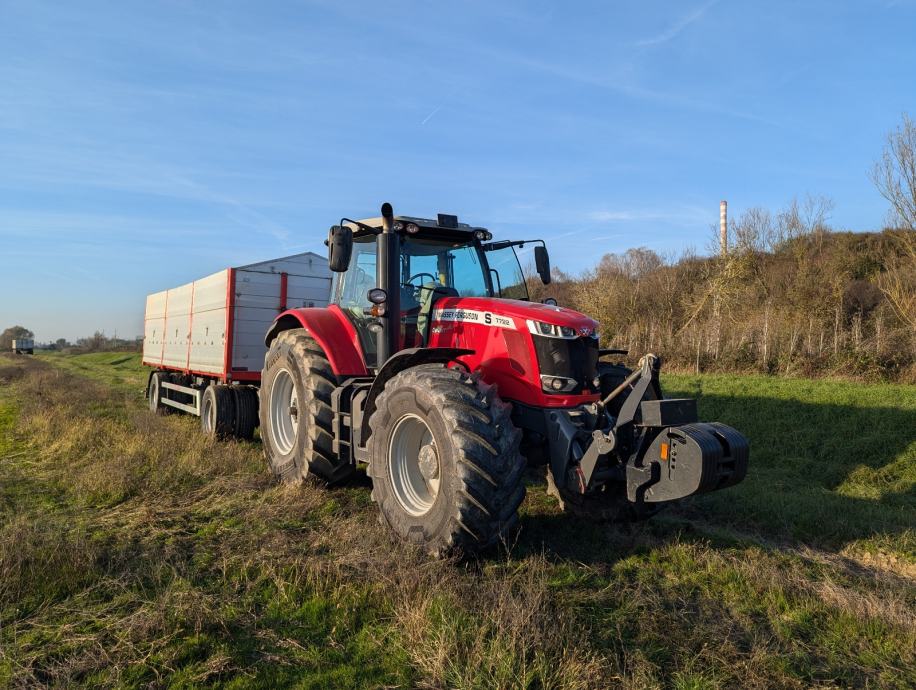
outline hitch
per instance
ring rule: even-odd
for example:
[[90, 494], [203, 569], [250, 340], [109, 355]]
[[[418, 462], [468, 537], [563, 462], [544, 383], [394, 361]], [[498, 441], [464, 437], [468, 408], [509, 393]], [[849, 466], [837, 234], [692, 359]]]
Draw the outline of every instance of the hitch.
[[[640, 359], [638, 368], [596, 405], [598, 412], [592, 431], [569, 424], [560, 424], [567, 451], [559, 458], [553, 456], [551, 465], [555, 480], [562, 478], [568, 490], [584, 495], [607, 481], [623, 481], [627, 499], [636, 505], [667, 502], [737, 484], [746, 476], [748, 457], [748, 442], [739, 432], [721, 423], [702, 423], [698, 421], [696, 399], [664, 399], [659, 380], [661, 359], [650, 353]], [[615, 418], [608, 411], [609, 404], [621, 395], [626, 395]], [[552, 450], [559, 450], [558, 444], [552, 444]]]

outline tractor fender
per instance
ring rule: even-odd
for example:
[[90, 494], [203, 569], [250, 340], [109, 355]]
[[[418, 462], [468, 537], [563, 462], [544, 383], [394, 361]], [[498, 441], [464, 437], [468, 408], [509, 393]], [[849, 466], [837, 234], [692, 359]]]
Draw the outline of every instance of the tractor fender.
[[442, 347], [421, 347], [401, 350], [387, 359], [377, 373], [370, 387], [362, 413], [360, 444], [365, 445], [370, 433], [369, 420], [376, 407], [375, 401], [389, 380], [402, 371], [420, 365], [434, 363], [446, 364], [456, 360], [459, 356], [473, 354], [474, 350], [462, 348]]
[[367, 376], [368, 372], [355, 328], [349, 320], [335, 304], [324, 308], [298, 308], [285, 311], [277, 317], [265, 337], [265, 343], [269, 348], [272, 341], [283, 331], [303, 327], [318, 343], [328, 358], [334, 374], [340, 377]]

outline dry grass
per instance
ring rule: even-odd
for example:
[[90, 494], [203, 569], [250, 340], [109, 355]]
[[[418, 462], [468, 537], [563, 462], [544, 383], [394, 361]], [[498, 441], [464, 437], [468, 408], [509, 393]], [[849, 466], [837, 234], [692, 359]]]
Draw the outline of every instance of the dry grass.
[[905, 687], [914, 682], [916, 589], [908, 573], [840, 555], [840, 549], [767, 538], [739, 524], [694, 520], [689, 510], [625, 532], [582, 525], [559, 514], [540, 486], [532, 486], [519, 542], [479, 563], [434, 562], [389, 539], [364, 488], [276, 487], [265, 471], [258, 443], [213, 443], [200, 436], [195, 420], [180, 416], [156, 417], [145, 411], [131, 375], [112, 386], [105, 383], [102, 363], [79, 376], [35, 360], [20, 361], [0, 367], [0, 685], [123, 687], [413, 687], [498, 688], [803, 687], [813, 685]]

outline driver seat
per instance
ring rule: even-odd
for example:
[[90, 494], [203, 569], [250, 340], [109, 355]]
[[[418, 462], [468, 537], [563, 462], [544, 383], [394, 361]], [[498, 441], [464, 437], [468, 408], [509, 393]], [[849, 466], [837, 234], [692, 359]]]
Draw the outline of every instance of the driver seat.
[[425, 346], [428, 342], [429, 330], [431, 312], [435, 302], [444, 297], [458, 297], [459, 293], [455, 288], [435, 283], [430, 282], [423, 284], [420, 288], [420, 308], [417, 320], [417, 331], [422, 338]]

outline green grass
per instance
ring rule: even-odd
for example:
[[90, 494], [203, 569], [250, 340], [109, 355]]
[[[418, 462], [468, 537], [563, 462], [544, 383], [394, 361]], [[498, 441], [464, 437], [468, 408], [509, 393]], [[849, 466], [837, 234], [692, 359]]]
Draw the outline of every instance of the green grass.
[[38, 351], [36, 357], [70, 373], [76, 374], [103, 383], [108, 386], [133, 390], [145, 390], [149, 369], [141, 366], [141, 353], [129, 352], [109, 352], [91, 353], [74, 356], [52, 351]]
[[701, 418], [720, 420], [741, 430], [750, 439], [752, 458], [748, 479], [734, 489], [694, 500], [688, 515], [714, 523], [726, 523], [777, 539], [789, 539], [836, 550], [880, 552], [916, 565], [916, 390], [914, 386], [747, 376], [666, 376], [666, 394], [698, 397]]
[[719, 419], [745, 432], [751, 440], [751, 469], [743, 485], [692, 500], [643, 524], [623, 529], [584, 524], [562, 514], [534, 479], [523, 509], [521, 534], [510, 549], [479, 563], [432, 562], [388, 538], [364, 485], [328, 490], [313, 486], [277, 487], [266, 474], [258, 443], [212, 443], [202, 438], [193, 417], [154, 417], [145, 410], [141, 393], [147, 379], [136, 355], [98, 354], [0, 359], [0, 684], [111, 687], [448, 687], [471, 688], [624, 687], [657, 688], [861, 686], [905, 688], [916, 684], [916, 561], [914, 557], [916, 442], [916, 392], [913, 387], [732, 376], [665, 376], [668, 395], [697, 395], [703, 419]]

